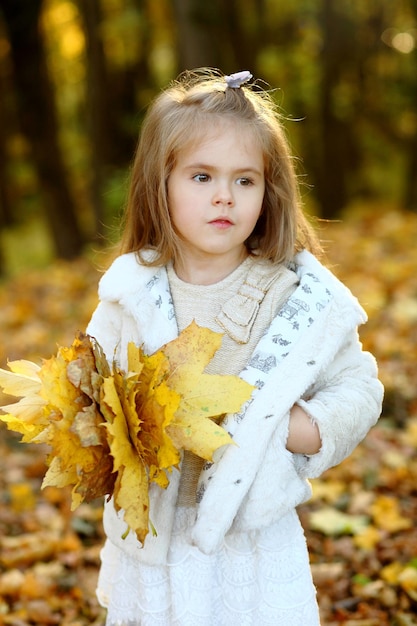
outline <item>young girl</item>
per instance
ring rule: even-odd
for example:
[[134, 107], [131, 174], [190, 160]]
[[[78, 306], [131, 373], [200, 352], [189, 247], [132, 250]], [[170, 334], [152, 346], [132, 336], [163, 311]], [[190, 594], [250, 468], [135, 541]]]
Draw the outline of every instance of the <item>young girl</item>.
[[108, 358], [126, 368], [127, 345], [131, 340], [151, 354], [192, 322], [224, 334], [221, 347], [206, 370], [211, 373], [239, 375], [257, 388], [241, 413], [227, 416], [223, 423], [238, 445], [224, 446], [215, 463], [205, 463], [190, 453], [184, 454], [180, 472], [172, 473], [168, 490], [151, 486], [151, 519], [159, 534], [149, 533], [143, 548], [131, 532], [123, 539], [126, 528], [122, 513], [116, 514], [112, 501], [105, 504], [104, 527], [107, 534], [97, 592], [100, 603], [107, 608], [107, 625], [180, 626], [318, 626], [319, 617], [304, 535], [295, 508], [310, 497], [309, 477], [316, 477], [348, 456], [380, 416], [382, 393], [373, 356], [362, 351], [356, 329], [367, 317], [355, 298], [312, 254], [318, 247], [301, 210], [293, 162], [279, 117], [269, 95], [250, 83], [249, 71], [225, 77], [213, 70], [186, 72], [154, 101], [144, 122], [133, 167], [121, 255], [102, 278], [99, 290], [100, 302], [87, 331], [101, 343]]

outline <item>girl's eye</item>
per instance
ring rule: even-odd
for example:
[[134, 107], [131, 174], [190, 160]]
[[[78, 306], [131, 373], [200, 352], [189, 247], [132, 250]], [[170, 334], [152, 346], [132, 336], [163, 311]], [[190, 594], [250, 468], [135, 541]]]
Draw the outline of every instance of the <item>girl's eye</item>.
[[244, 177], [240, 177], [242, 178], [237, 179], [237, 184], [240, 185], [245, 186], [249, 186], [253, 184], [253, 182], [250, 178]]
[[200, 183], [208, 182], [210, 179], [209, 175], [200, 173], [193, 176], [193, 180], [194, 180], [197, 182], [202, 182]]

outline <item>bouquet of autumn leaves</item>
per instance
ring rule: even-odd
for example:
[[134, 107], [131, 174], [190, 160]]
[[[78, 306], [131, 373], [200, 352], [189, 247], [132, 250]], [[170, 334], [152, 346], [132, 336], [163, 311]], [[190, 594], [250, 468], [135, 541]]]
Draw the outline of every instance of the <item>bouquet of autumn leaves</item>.
[[236, 376], [206, 374], [204, 370], [220, 346], [222, 335], [192, 323], [175, 339], [150, 356], [133, 344], [128, 345], [127, 371], [121, 371], [116, 364], [109, 365], [99, 344], [89, 335], [78, 333], [71, 347], [59, 347], [57, 355], [43, 362], [41, 366], [26, 360], [8, 362], [9, 371], [0, 369], [0, 385], [6, 394], [20, 398], [17, 402], [1, 407], [0, 419], [12, 430], [22, 434], [22, 442], [48, 444], [51, 448], [46, 460], [48, 468], [41, 486], [72, 487], [72, 508], [101, 496], [113, 497], [116, 510], [124, 510], [124, 520], [142, 544], [145, 540], [153, 515], [149, 508], [149, 485], [153, 482], [165, 489], [169, 483], [169, 474], [179, 466], [182, 450], [189, 450], [207, 460], [211, 460], [216, 449], [232, 442], [228, 433], [212, 418], [230, 412], [236, 412], [250, 397], [253, 387]]

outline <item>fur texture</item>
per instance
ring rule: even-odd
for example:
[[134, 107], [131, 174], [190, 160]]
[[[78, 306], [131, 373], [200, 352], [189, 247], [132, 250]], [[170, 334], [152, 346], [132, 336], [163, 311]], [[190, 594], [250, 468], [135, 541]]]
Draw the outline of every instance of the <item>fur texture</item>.
[[[357, 326], [366, 321], [366, 314], [347, 288], [309, 253], [304, 251], [296, 257], [296, 262], [315, 274], [333, 294], [332, 302], [314, 322], [303, 341], [299, 341], [258, 392], [233, 436], [238, 445], [225, 447], [199, 505], [193, 535], [194, 542], [205, 554], [217, 550], [227, 532], [243, 532], [270, 524], [310, 497], [311, 491], [307, 478], [317, 476], [349, 455], [380, 416], [383, 391], [378, 379], [375, 360], [369, 353], [363, 352], [357, 333]], [[100, 302], [87, 329], [100, 343], [110, 361], [114, 358], [124, 367], [128, 341], [133, 341], [150, 353], [177, 336], [175, 317], [166, 315], [158, 305], [159, 299], [155, 294], [167, 294], [169, 287], [165, 269], [142, 267], [133, 253], [118, 258], [101, 280], [99, 291]], [[180, 473], [174, 472], [166, 492], [153, 485], [151, 492], [151, 519], [158, 531], [158, 537], [148, 537], [143, 549], [131, 532], [126, 540], [120, 539], [126, 529], [121, 515], [116, 514], [111, 502], [106, 505], [104, 520], [105, 529], [110, 540], [142, 561], [155, 564], [164, 563], [169, 545]], [[322, 442], [321, 450], [313, 456], [295, 455], [286, 450], [290, 408], [298, 402], [319, 426]]]

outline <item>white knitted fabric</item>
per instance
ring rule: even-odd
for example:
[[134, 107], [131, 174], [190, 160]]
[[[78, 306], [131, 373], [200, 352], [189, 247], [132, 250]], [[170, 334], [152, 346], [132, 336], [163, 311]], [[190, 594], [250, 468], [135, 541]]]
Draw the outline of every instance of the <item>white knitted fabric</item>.
[[[141, 563], [107, 541], [104, 547], [97, 593], [100, 603], [108, 609], [106, 626], [319, 626], [318, 610], [310, 571], [305, 537], [295, 510], [285, 516], [278, 522], [257, 532], [227, 534], [221, 547], [215, 554], [206, 555], [192, 545], [191, 534], [195, 522], [196, 506], [180, 506], [176, 510], [167, 565], [152, 566]], [[179, 331], [186, 327], [194, 318], [198, 324], [222, 333], [222, 329], [214, 319], [223, 305], [239, 290], [253, 261], [249, 259], [221, 282], [210, 286], [191, 285], [181, 282], [170, 267], [168, 272]], [[211, 373], [237, 374], [245, 366], [265, 329], [268, 327], [284, 299], [288, 298], [295, 287], [294, 273], [284, 268], [268, 288], [252, 326], [249, 341], [240, 345], [225, 333], [222, 346], [208, 368]], [[194, 504], [192, 494], [184, 493], [184, 484], [180, 485], [179, 501]], [[192, 463], [181, 470], [190, 478], [189, 473], [193, 471]], [[187, 480], [186, 493], [196, 480]]]
[[106, 626], [319, 626], [320, 622], [314, 587], [312, 582], [305, 539], [296, 511], [288, 514], [277, 523], [264, 530], [233, 535], [233, 544], [227, 535], [220, 550], [211, 556], [205, 555], [191, 544], [190, 534], [195, 514], [195, 508], [177, 508], [167, 566], [151, 566], [139, 563], [107, 541], [102, 551], [102, 565], [98, 588], [98, 598], [102, 605], [108, 607]]
[[278, 266], [272, 274], [272, 279], [267, 280], [268, 288], [258, 290], [262, 293], [262, 299], [253, 319], [242, 321], [246, 326], [250, 326], [250, 334], [246, 343], [234, 341], [216, 319], [224, 304], [233, 298], [243, 285], [248, 274], [250, 275], [259, 262], [249, 256], [244, 262], [229, 275], [220, 282], [209, 285], [196, 285], [184, 282], [177, 277], [172, 267], [168, 266], [168, 277], [175, 310], [176, 319], [179, 331], [183, 331], [194, 319], [199, 326], [205, 327], [217, 332], [224, 333], [221, 346], [206, 369], [207, 373], [217, 373], [238, 375], [247, 364], [260, 339], [273, 320], [282, 305], [296, 288], [297, 282], [297, 275], [283, 266]]

